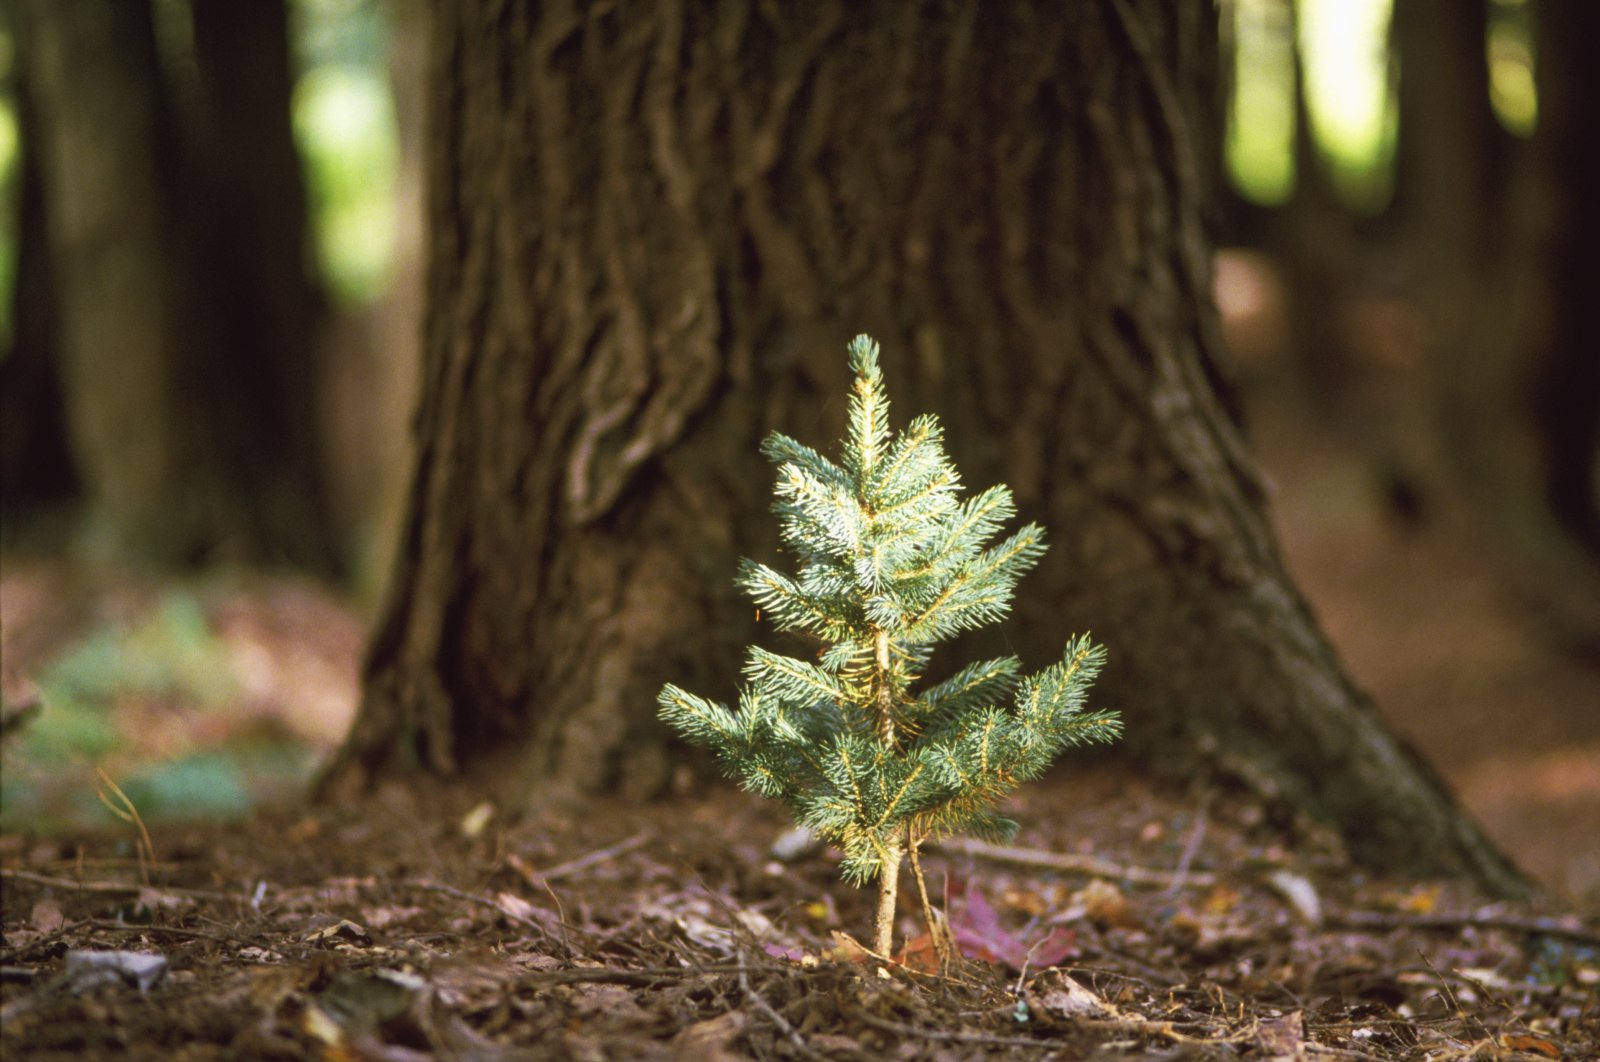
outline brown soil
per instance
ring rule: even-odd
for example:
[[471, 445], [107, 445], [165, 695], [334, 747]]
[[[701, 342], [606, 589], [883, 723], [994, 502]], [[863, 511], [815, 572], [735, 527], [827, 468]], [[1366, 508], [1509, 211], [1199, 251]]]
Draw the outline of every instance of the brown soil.
[[[1276, 832], [1246, 795], [1214, 791], [1166, 795], [1109, 772], [1093, 771], [1039, 785], [1009, 808], [1026, 825], [1019, 846], [1179, 875], [1143, 885], [1128, 870], [1025, 867], [971, 853], [930, 853], [924, 860], [934, 891], [946, 894], [964, 954], [941, 976], [921, 940], [883, 975], [840, 935], [867, 936], [872, 892], [841, 885], [828, 855], [811, 851], [784, 865], [769, 850], [786, 825], [771, 806], [721, 788], [661, 805], [490, 812], [465, 792], [393, 789], [363, 806], [257, 818], [241, 827], [157, 828], [142, 859], [135, 830], [79, 841], [5, 837], [0, 1019], [8, 1058], [500, 1058], [874, 1058], [1085, 1057], [1592, 1058], [1600, 1051], [1600, 924], [1500, 905], [1488, 906], [1446, 884], [1382, 882], [1359, 874], [1315, 831]], [[84, 970], [82, 952], [132, 952], [162, 957], [162, 972]], [[1008, 966], [1033, 946], [1051, 951], [1052, 968]], [[922, 933], [907, 892], [900, 939]]]
[[[1411, 740], [1451, 783], [1463, 804], [1505, 851], [1542, 884], [1571, 901], [1600, 906], [1600, 630], [1595, 627], [1597, 608], [1578, 571], [1568, 580], [1518, 569], [1476, 517], [1430, 471], [1427, 460], [1406, 457], [1424, 448], [1408, 443], [1421, 402], [1404, 417], [1359, 417], [1342, 430], [1294, 413], [1290, 401], [1262, 402], [1254, 436], [1262, 461], [1275, 483], [1273, 514], [1289, 567], [1351, 673], [1397, 730]], [[1422, 494], [1396, 503], [1396, 472]]]

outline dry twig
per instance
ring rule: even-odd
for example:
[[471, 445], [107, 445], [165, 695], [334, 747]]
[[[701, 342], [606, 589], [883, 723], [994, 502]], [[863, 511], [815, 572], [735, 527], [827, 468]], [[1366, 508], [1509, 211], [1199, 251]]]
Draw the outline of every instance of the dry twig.
[[943, 851], [963, 854], [996, 862], [1073, 872], [1109, 879], [1172, 887], [1185, 885], [1206, 887], [1215, 883], [1215, 876], [1208, 873], [1186, 871], [1175, 873], [1149, 868], [1116, 864], [1093, 856], [1066, 854], [1028, 848], [996, 845], [965, 838], [946, 838], [937, 842], [937, 847]]
[[1361, 911], [1347, 911], [1330, 917], [1330, 921], [1346, 928], [1376, 928], [1453, 929], [1465, 927], [1492, 928], [1561, 938], [1593, 946], [1600, 946], [1600, 930], [1558, 921], [1554, 919], [1487, 913], [1416, 915], [1393, 912]]
[[749, 981], [747, 969], [741, 966], [737, 974], [744, 997], [763, 1014], [790, 1042], [802, 1056], [811, 1059], [821, 1060], [826, 1058], [810, 1047], [795, 1027], [754, 990]]
[[577, 967], [554, 970], [528, 971], [519, 975], [518, 982], [554, 985], [586, 983], [607, 983], [646, 987], [650, 987], [663, 982], [704, 975], [715, 976], [759, 970], [771, 970], [771, 966], [752, 966], [744, 964], [724, 964], [720, 965], [672, 967], [657, 967], [626, 969], [609, 967]]
[[[151, 837], [135, 805], [118, 784], [100, 767], [95, 766], [95, 772], [98, 780], [95, 787], [95, 794], [102, 804], [118, 818], [135, 825], [141, 842], [136, 850], [139, 860], [141, 877], [146, 885], [150, 883], [149, 866], [157, 862]], [[117, 798], [115, 803], [107, 794], [107, 789]]]
[[533, 871], [546, 882], [569, 876], [589, 867], [612, 859], [645, 845], [655, 837], [655, 831], [646, 829], [622, 841], [580, 857], [564, 862], [544, 871]]
[[0, 879], [12, 879], [72, 891], [113, 895], [138, 895], [149, 892], [192, 899], [228, 902], [242, 899], [237, 895], [212, 891], [160, 885], [148, 885], [120, 882], [83, 880], [45, 875], [20, 869], [0, 868]]
[[493, 899], [468, 892], [445, 884], [417, 879], [407, 882], [410, 886], [427, 891], [435, 892], [489, 908], [504, 917], [518, 924], [537, 930], [547, 941], [560, 946], [569, 957], [574, 954], [566, 939], [567, 925], [559, 916], [555, 919], [562, 932], [559, 939], [542, 923], [515, 912]]

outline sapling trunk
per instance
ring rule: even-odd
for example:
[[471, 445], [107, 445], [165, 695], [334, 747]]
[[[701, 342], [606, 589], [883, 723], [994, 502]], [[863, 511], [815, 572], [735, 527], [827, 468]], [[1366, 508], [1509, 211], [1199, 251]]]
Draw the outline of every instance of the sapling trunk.
[[898, 880], [902, 853], [896, 847], [892, 852], [886, 853], [880, 870], [878, 899], [874, 927], [874, 954], [886, 959], [892, 955], [893, 933], [897, 914]]
[[975, 663], [913, 694], [936, 643], [997, 620], [1009, 609], [1013, 585], [1044, 553], [1043, 530], [1030, 523], [996, 545], [989, 542], [1016, 510], [1008, 489], [998, 485], [962, 501], [959, 475], [942, 450], [942, 429], [932, 416], [917, 417], [898, 435], [891, 431], [877, 345], [863, 335], [849, 346], [855, 377], [841, 463], [779, 433], [768, 437], [763, 451], [779, 465], [776, 510], [787, 551], [801, 563], [798, 577], [746, 560], [738, 580], [777, 627], [817, 637], [827, 646], [813, 662], [750, 647], [738, 713], [669, 684], [658, 696], [662, 718], [692, 742], [709, 746], [746, 788], [788, 801], [800, 822], [843, 849], [842, 873], [858, 885], [879, 878], [873, 950], [886, 959], [892, 952], [900, 862], [924, 837], [962, 830], [1002, 838], [1016, 827], [991, 809], [1019, 782], [1038, 775], [1066, 745], [1114, 739], [1121, 726], [1115, 713], [1084, 710], [1084, 696], [1105, 655], [1084, 636], [1069, 641], [1061, 662], [1025, 678], [1015, 656]]

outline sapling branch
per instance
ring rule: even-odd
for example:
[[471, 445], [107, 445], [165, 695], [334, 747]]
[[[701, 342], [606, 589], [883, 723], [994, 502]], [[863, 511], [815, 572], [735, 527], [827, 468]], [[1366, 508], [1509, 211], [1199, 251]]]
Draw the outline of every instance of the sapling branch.
[[878, 879], [874, 952], [891, 955], [901, 861], [910, 853], [925, 911], [930, 911], [916, 851], [924, 840], [963, 831], [994, 841], [1009, 838], [1016, 825], [996, 815], [993, 806], [1019, 783], [1038, 775], [1069, 745], [1112, 740], [1121, 732], [1117, 713], [1085, 709], [1085, 697], [1104, 660], [1104, 651], [1085, 636], [1070, 639], [1060, 662], [1024, 679], [1016, 656], [971, 665], [913, 694], [934, 645], [1006, 615], [1016, 583], [1044, 554], [1043, 529], [1029, 523], [998, 544], [990, 543], [1016, 511], [1010, 491], [1001, 484], [962, 501], [959, 475], [945, 454], [938, 419], [920, 415], [901, 433], [892, 432], [877, 343], [861, 335], [849, 345], [849, 364], [855, 376], [839, 463], [780, 433], [768, 437], [762, 451], [778, 465], [774, 507], [787, 553], [799, 562], [794, 576], [746, 559], [738, 582], [777, 627], [823, 640], [826, 647], [815, 664], [751, 647], [737, 711], [667, 684], [658, 698], [661, 717], [687, 740], [713, 749], [727, 772], [752, 791], [785, 800], [801, 823], [843, 850], [842, 874], [857, 885]]

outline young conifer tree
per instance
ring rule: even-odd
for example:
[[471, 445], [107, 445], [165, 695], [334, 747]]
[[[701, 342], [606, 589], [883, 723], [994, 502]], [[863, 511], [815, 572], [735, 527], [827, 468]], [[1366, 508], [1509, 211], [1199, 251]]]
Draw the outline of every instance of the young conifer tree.
[[997, 544], [988, 544], [1016, 510], [1009, 489], [1000, 484], [962, 501], [958, 473], [943, 451], [941, 427], [934, 416], [918, 416], [898, 437], [891, 432], [877, 343], [861, 335], [848, 348], [855, 379], [841, 464], [778, 432], [766, 439], [763, 452], [778, 465], [775, 508], [788, 554], [800, 562], [795, 576], [746, 559], [738, 581], [779, 629], [807, 633], [825, 644], [814, 663], [751, 646], [737, 712], [668, 684], [659, 694], [660, 716], [688, 740], [713, 750], [729, 773], [750, 790], [786, 801], [801, 824], [843, 849], [843, 876], [857, 884], [879, 879], [874, 952], [890, 955], [901, 860], [929, 836], [958, 830], [1004, 840], [1017, 826], [994, 812], [995, 803], [1022, 781], [1038, 776], [1067, 745], [1114, 739], [1121, 730], [1116, 712], [1084, 710], [1086, 692], [1103, 663], [1104, 651], [1084, 636], [1069, 640], [1061, 662], [1023, 678], [1015, 655], [973, 664], [916, 691], [936, 643], [1005, 616], [1017, 581], [1044, 554], [1043, 530], [1031, 523]]

